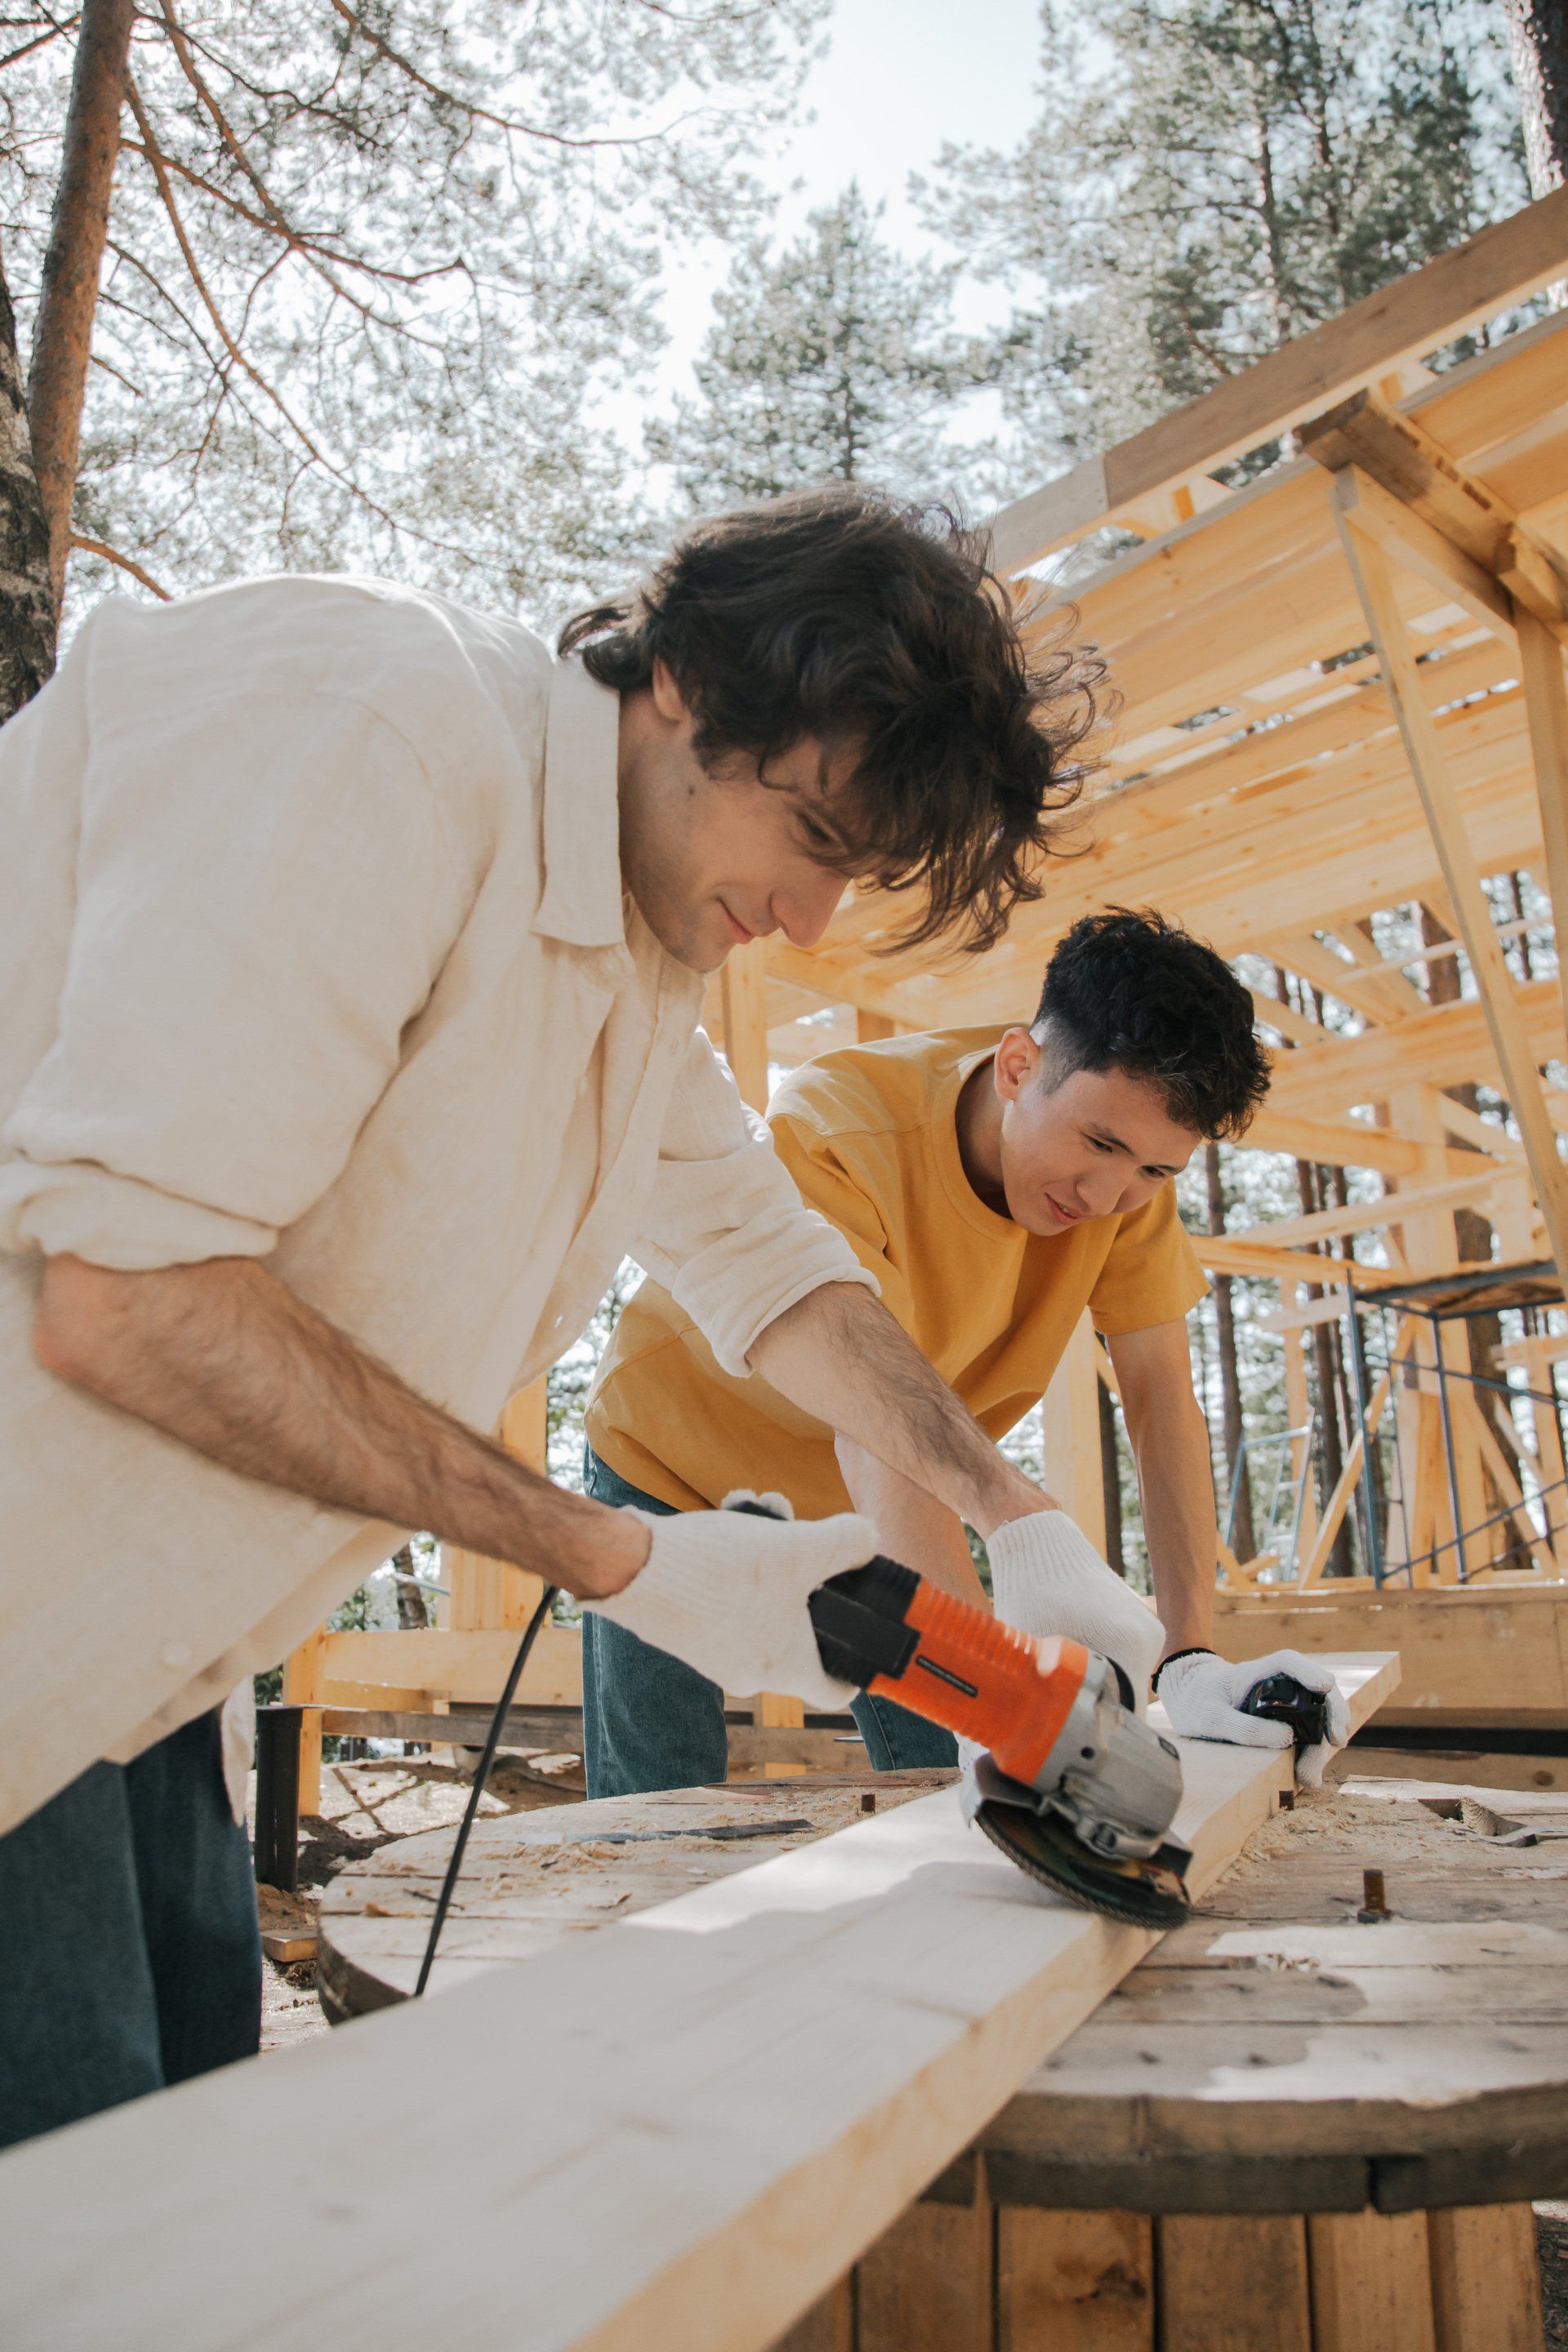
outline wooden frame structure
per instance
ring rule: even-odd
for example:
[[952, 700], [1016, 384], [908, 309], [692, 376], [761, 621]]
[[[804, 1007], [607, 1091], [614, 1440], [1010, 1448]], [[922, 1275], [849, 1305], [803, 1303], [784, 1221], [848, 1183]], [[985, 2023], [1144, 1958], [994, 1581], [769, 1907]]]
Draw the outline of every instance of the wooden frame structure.
[[[992, 951], [965, 964], [934, 951], [885, 953], [904, 909], [876, 892], [848, 898], [817, 949], [759, 943], [771, 1057], [785, 1064], [855, 1036], [1028, 1017], [1050, 948], [1077, 917], [1110, 903], [1153, 904], [1233, 957], [1256, 956], [1276, 977], [1255, 986], [1260, 1026], [1279, 1042], [1273, 1092], [1247, 1142], [1352, 1174], [1345, 1205], [1197, 1241], [1209, 1270], [1279, 1283], [1289, 1423], [1306, 1421], [1302, 1339], [1354, 1290], [1458, 1271], [1455, 1211], [1484, 1211], [1502, 1262], [1568, 1268], [1568, 1173], [1558, 1151], [1568, 1100], [1542, 1074], [1568, 1054], [1564, 974], [1520, 979], [1508, 958], [1523, 924], [1501, 917], [1482, 885], [1522, 871], [1556, 908], [1568, 902], [1568, 313], [1520, 323], [1520, 305], [1568, 269], [1568, 191], [1559, 191], [997, 517], [996, 552], [1047, 636], [1075, 607], [1075, 630], [1106, 655], [1121, 705], [1116, 738], [1068, 861]], [[1467, 1381], [1463, 1328], [1412, 1318], [1392, 1330], [1384, 1376], [1368, 1381], [1342, 1474], [1320, 1520], [1310, 1507], [1292, 1581], [1308, 1589], [1321, 1577], [1379, 1425], [1395, 1434], [1413, 1582], [1475, 1580], [1522, 1551], [1535, 1577], [1568, 1570], [1567, 1510], [1531, 1507], [1565, 1476], [1549, 1366], [1568, 1338], [1541, 1333], [1503, 1354], [1529, 1358], [1533, 1433], [1510, 1460]], [[1088, 1531], [1100, 1534], [1094, 1384], [1110, 1368], [1084, 1340], [1047, 1398], [1047, 1448]], [[1373, 914], [1419, 904], [1451, 935], [1405, 961], [1385, 962], [1369, 937]], [[1138, 541], [1058, 592], [1037, 578], [1108, 526]], [[1468, 980], [1453, 1002], [1428, 1003], [1410, 973], [1458, 957]], [[1381, 1234], [1386, 1271], [1314, 1255], [1357, 1232]], [[1480, 1118], [1455, 1091], [1479, 1084], [1504, 1097], [1509, 1123]], [[1477, 356], [1436, 373], [1424, 362], [1483, 327]], [[1293, 436], [1252, 479], [1220, 481], [1215, 469], [1260, 457]], [[730, 989], [709, 1008], [721, 1032], [740, 1001]], [[1267, 1560], [1229, 1566], [1227, 1580], [1252, 1586]]]

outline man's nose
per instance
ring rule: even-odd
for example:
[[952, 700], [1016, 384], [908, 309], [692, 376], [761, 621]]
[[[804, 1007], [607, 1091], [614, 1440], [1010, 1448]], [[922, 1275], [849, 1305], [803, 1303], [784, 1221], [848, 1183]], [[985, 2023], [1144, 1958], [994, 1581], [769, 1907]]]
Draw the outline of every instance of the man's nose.
[[845, 887], [842, 877], [825, 872], [814, 875], [809, 882], [775, 896], [770, 908], [791, 943], [804, 949], [814, 947], [823, 937], [838, 905]]

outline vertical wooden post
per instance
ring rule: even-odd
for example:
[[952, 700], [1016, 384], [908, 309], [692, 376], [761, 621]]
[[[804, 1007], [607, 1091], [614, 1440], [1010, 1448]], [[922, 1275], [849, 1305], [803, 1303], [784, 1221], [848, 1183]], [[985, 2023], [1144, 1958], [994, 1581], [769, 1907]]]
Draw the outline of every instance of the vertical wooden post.
[[769, 1094], [768, 1061], [767, 982], [761, 941], [731, 950], [721, 971], [720, 981], [725, 1055], [742, 1099], [759, 1112], [765, 1111]]
[[323, 1692], [321, 1654], [325, 1629], [317, 1629], [289, 1654], [284, 1664], [281, 1696], [285, 1704], [304, 1706], [306, 1711], [301, 1720], [300, 1759], [299, 1805], [301, 1816], [320, 1816], [321, 1798], [321, 1736], [320, 1705]]
[[[1514, 610], [1521, 677], [1542, 828], [1547, 888], [1561, 933], [1568, 937], [1568, 684], [1564, 684], [1563, 646], [1542, 621], [1516, 603]], [[1568, 956], [1559, 955], [1559, 982], [1568, 1011]]]
[[[532, 1614], [543, 1590], [543, 1579], [507, 1564], [455, 1548], [443, 1546], [442, 1562], [450, 1593], [450, 1623], [458, 1631], [522, 1629]], [[547, 1381], [542, 1377], [510, 1399], [500, 1422], [500, 1434], [505, 1449], [542, 1475], [546, 1467]]]
[[1517, 1119], [1558, 1275], [1568, 1282], [1568, 1175], [1561, 1160], [1531, 1050], [1435, 725], [1422, 692], [1414, 651], [1395, 599], [1390, 568], [1384, 549], [1355, 522], [1363, 479], [1352, 466], [1333, 478], [1331, 492], [1342, 544], [1361, 600], [1461, 938], [1479, 993], [1508, 1100]]
[[[1299, 1572], [1301, 1561], [1310, 1553], [1319, 1522], [1310, 1439], [1305, 1436], [1290, 1441], [1290, 1474], [1293, 1480], [1303, 1481], [1296, 1557], [1291, 1564], [1293, 1572]], [[1284, 1379], [1287, 1427], [1304, 1430], [1310, 1413], [1304, 1352], [1305, 1332], [1289, 1329], [1282, 1335], [1284, 1347]]]
[[1042, 1412], [1044, 1483], [1049, 1494], [1067, 1510], [1088, 1538], [1103, 1553], [1105, 1544], [1104, 1494], [1094, 1334], [1086, 1314], [1076, 1328], [1044, 1397]]

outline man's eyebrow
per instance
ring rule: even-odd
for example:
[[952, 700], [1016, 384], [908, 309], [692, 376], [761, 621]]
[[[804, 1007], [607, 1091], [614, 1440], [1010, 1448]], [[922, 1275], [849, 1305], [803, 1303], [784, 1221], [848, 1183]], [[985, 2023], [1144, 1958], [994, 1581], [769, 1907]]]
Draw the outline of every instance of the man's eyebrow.
[[[1098, 1139], [1105, 1141], [1130, 1156], [1134, 1156], [1130, 1146], [1113, 1131], [1097, 1122], [1089, 1122], [1086, 1129]], [[1181, 1172], [1181, 1167], [1151, 1160], [1142, 1164], [1159, 1169], [1163, 1174], [1173, 1178]]]

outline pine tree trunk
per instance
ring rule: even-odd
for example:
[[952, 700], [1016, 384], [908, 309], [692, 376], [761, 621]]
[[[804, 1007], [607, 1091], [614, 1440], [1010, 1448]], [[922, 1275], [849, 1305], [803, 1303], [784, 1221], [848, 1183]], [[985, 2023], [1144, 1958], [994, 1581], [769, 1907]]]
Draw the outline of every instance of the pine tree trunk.
[[44, 264], [27, 394], [34, 461], [48, 534], [49, 569], [54, 610], [58, 619], [71, 536], [71, 520], [92, 330], [106, 239], [134, 10], [133, 0], [83, 0], [64, 142], [63, 162]]
[[48, 568], [48, 533], [33, 465], [13, 306], [0, 258], [0, 722], [8, 718], [37, 692], [53, 670], [55, 642], [55, 609]]
[[1540, 199], [1568, 178], [1568, 0], [1506, 0], [1514, 78], [1522, 118], [1529, 182], [1532, 197]]
[[[1237, 1497], [1235, 1517], [1229, 1539], [1238, 1560], [1246, 1562], [1257, 1556], [1248, 1468], [1243, 1453], [1245, 1434], [1236, 1342], [1231, 1277], [1221, 1273], [1213, 1281], [1221, 1381], [1223, 1429], [1227, 1481], [1226, 1498], [1234, 1486]], [[1209, 1234], [1222, 1234], [1226, 1228], [1226, 1205], [1218, 1146], [1211, 1141], [1205, 1148]], [[1238, 1460], [1241, 1464], [1239, 1483], [1237, 1476]]]
[[[1319, 1466], [1319, 1510], [1325, 1510], [1342, 1473], [1344, 1455], [1340, 1411], [1341, 1382], [1331, 1328], [1321, 1322], [1311, 1328], [1317, 1384], [1317, 1459]], [[1297, 1160], [1298, 1192], [1304, 1213], [1312, 1213], [1325, 1206], [1324, 1190], [1316, 1165]], [[1342, 1520], [1324, 1571], [1331, 1576], [1352, 1573], [1348, 1526]], [[1308, 1285], [1309, 1298], [1316, 1299], [1324, 1296], [1321, 1285]]]

